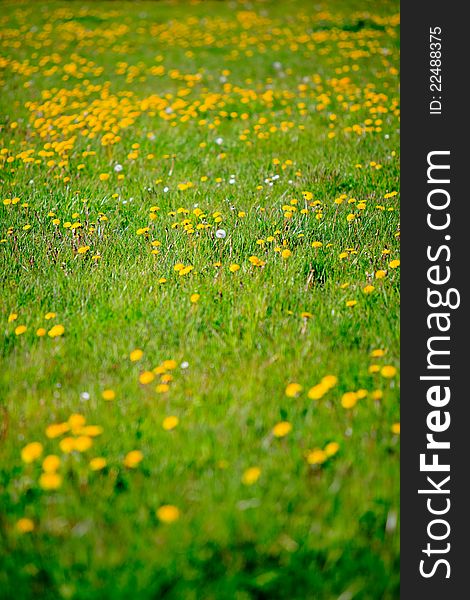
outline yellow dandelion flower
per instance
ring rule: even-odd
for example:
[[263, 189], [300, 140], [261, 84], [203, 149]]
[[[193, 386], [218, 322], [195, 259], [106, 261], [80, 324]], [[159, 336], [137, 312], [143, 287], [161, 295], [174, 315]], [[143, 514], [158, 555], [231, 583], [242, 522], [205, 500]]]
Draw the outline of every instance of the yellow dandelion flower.
[[312, 450], [307, 454], [307, 462], [312, 465], [321, 464], [322, 464], [327, 460], [328, 456], [325, 451], [319, 448], [316, 448]]
[[344, 408], [348, 409], [353, 408], [356, 404], [358, 400], [358, 396], [357, 396], [356, 392], [348, 392], [344, 393], [341, 399], [341, 403]]
[[8, 318], [8, 323], [12, 322], [18, 319], [18, 314], [16, 313], [10, 313], [9, 317]]
[[287, 259], [287, 258], [291, 257], [292, 253], [291, 250], [287, 249], [283, 249], [285, 250], [282, 250], [281, 255], [283, 259]]
[[243, 472], [242, 479], [242, 483], [246, 485], [252, 485], [257, 482], [261, 474], [261, 469], [258, 467], [251, 467], [247, 469]]
[[357, 304], [357, 300], [349, 300], [347, 301], [346, 302], [346, 306], [349, 307], [353, 307]]
[[236, 264], [237, 263], [232, 263], [231, 265], [230, 263], [229, 270], [232, 274], [233, 273], [237, 272], [240, 268], [240, 265]]
[[400, 424], [401, 423], [397, 422], [393, 424], [392, 424], [391, 428], [391, 432], [394, 434], [399, 435], [400, 433]]
[[292, 424], [287, 421], [283, 421], [278, 423], [273, 427], [272, 432], [273, 436], [278, 438], [286, 436], [292, 429]]
[[384, 270], [377, 270], [375, 273], [375, 278], [377, 279], [381, 279], [385, 277], [386, 275], [386, 271]]
[[151, 371], [143, 371], [139, 376], [139, 382], [144, 385], [151, 383], [155, 378], [155, 374]]
[[393, 366], [389, 365], [385, 365], [381, 370], [380, 372], [383, 377], [387, 378], [391, 378], [395, 376], [397, 372], [397, 369]]
[[61, 451], [65, 454], [68, 454], [74, 451], [75, 447], [75, 438], [69, 436], [64, 438], [59, 442], [59, 447]]
[[301, 385], [297, 383], [289, 383], [286, 387], [285, 391], [285, 395], [288, 397], [293, 398], [297, 396], [303, 390], [302, 385]]
[[194, 304], [198, 302], [200, 298], [200, 294], [196, 293], [193, 293], [190, 297], [190, 302]]
[[21, 335], [27, 331], [27, 326], [24, 325], [20, 325], [16, 327], [14, 331], [17, 336]]
[[132, 362], [134, 362], [138, 361], [142, 358], [144, 353], [143, 352], [141, 349], [135, 349], [130, 353], [129, 357]]
[[22, 449], [21, 454], [22, 461], [26, 463], [31, 463], [40, 457], [43, 451], [43, 447], [41, 443], [37, 442], [33, 442], [28, 444]]
[[370, 356], [374, 358], [379, 358], [384, 356], [385, 354], [385, 350], [383, 349], [375, 349], [371, 351]]
[[21, 518], [17, 521], [16, 526], [16, 528], [19, 532], [23, 534], [32, 532], [35, 528], [34, 522], [31, 519], [27, 518]]
[[167, 416], [163, 421], [162, 426], [164, 430], [169, 431], [175, 428], [176, 428], [179, 423], [179, 421], [178, 417], [174, 416]]
[[171, 359], [163, 361], [162, 366], [167, 370], [173, 370], [177, 368], [177, 363], [175, 360]]
[[156, 386], [155, 391], [158, 393], [164, 393], [168, 392], [170, 388], [168, 384], [160, 384]]
[[366, 285], [363, 289], [363, 293], [367, 295], [367, 294], [371, 294], [375, 289], [376, 288], [372, 285]]
[[45, 431], [46, 435], [49, 439], [53, 439], [58, 437], [69, 430], [70, 428], [68, 424], [66, 423], [58, 423], [54, 424], [48, 425]]
[[128, 468], [134, 468], [141, 462], [143, 458], [143, 454], [141, 451], [137, 450], [133, 450], [128, 453], [125, 457], [123, 463], [124, 461], [124, 465]]
[[58, 337], [64, 334], [65, 328], [64, 330], [64, 326], [59, 324], [54, 326], [49, 330], [48, 335], [49, 337], [53, 338]]
[[389, 267], [392, 269], [395, 269], [400, 266], [400, 260], [396, 259], [394, 260], [393, 260], [389, 263]]
[[36, 331], [36, 335], [39, 337], [43, 337], [45, 336], [47, 332], [45, 328], [38, 328]]
[[72, 430], [73, 433], [75, 434], [84, 426], [86, 422], [86, 418], [81, 414], [77, 413], [73, 413], [69, 418], [68, 420], [68, 424]]
[[338, 452], [340, 447], [338, 443], [336, 442], [330, 442], [325, 446], [324, 451], [327, 457], [330, 457], [334, 455]]
[[322, 378], [321, 383], [329, 389], [330, 389], [337, 385], [338, 381], [338, 378], [334, 375], [327, 375]]
[[371, 398], [374, 400], [379, 400], [383, 398], [383, 392], [384, 391], [376, 389], [378, 390], [374, 390], [371, 394]]
[[308, 394], [307, 394], [309, 399], [315, 400], [319, 400], [328, 392], [330, 388], [322, 382], [318, 384], [309, 389]]
[[104, 400], [111, 401], [115, 399], [116, 398], [116, 394], [114, 390], [110, 389], [105, 389], [102, 393], [102, 397]]
[[56, 455], [49, 455], [44, 458], [42, 465], [42, 468], [44, 472], [48, 472], [49, 473], [54, 472], [58, 470], [61, 462], [59, 457]]
[[376, 364], [371, 364], [368, 369], [368, 371], [371, 375], [372, 374], [376, 373], [380, 371], [380, 366]]
[[102, 457], [96, 457], [92, 459], [91, 459], [89, 463], [90, 469], [93, 471], [97, 471], [101, 470], [106, 467], [107, 463], [106, 459]]
[[157, 509], [156, 514], [158, 519], [163, 523], [170, 524], [176, 522], [180, 517], [180, 510], [176, 506], [170, 505], [163, 505]]
[[55, 490], [59, 488], [62, 483], [62, 477], [55, 472], [46, 472], [40, 475], [39, 484], [42, 489], [47, 491], [50, 490]]
[[93, 441], [91, 437], [85, 435], [81, 435], [75, 439], [74, 446], [75, 450], [79, 452], [84, 452], [88, 450], [93, 445]]
[[91, 246], [84, 245], [86, 246], [82, 246], [77, 249], [77, 253], [80, 254], [84, 254], [89, 251], [90, 247]]

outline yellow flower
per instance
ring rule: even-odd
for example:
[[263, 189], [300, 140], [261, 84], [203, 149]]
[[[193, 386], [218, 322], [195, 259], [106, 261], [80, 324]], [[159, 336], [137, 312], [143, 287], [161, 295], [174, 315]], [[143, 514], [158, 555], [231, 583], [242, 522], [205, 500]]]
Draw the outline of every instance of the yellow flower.
[[389, 263], [389, 267], [393, 269], [395, 269], [400, 266], [400, 260], [396, 259], [394, 260], [393, 260]]
[[373, 351], [372, 349], [370, 356], [375, 358], [379, 358], [384, 356], [385, 354], [385, 350], [381, 349], [374, 349]]
[[323, 246], [322, 242], [318, 241], [313, 241], [315, 242], [311, 242], [313, 243], [311, 244], [313, 248], [319, 248]]
[[57, 489], [61, 486], [62, 482], [62, 477], [55, 472], [47, 472], [40, 475], [39, 483], [40, 487], [45, 490], [53, 490]]
[[303, 390], [302, 385], [301, 385], [297, 383], [289, 383], [286, 388], [285, 391], [285, 395], [288, 397], [293, 398], [297, 396]]
[[381, 279], [385, 277], [386, 275], [386, 271], [384, 270], [377, 270], [375, 273], [375, 278], [377, 279]]
[[229, 267], [230, 272], [234, 273], [238, 271], [240, 268], [241, 267], [237, 264], [235, 263], [231, 263]]
[[371, 393], [371, 398], [374, 400], [378, 400], [382, 399], [383, 395], [383, 394], [382, 390], [377, 390], [379, 389], [375, 390]]
[[327, 459], [328, 457], [325, 451], [319, 448], [315, 448], [307, 454], [307, 462], [312, 465], [324, 463]]
[[346, 306], [349, 307], [354, 307], [357, 303], [357, 301], [355, 300], [350, 300], [346, 301]]
[[40, 457], [43, 451], [43, 447], [41, 443], [37, 442], [33, 442], [28, 444], [22, 449], [21, 454], [22, 461], [26, 463], [31, 463]]
[[167, 360], [163, 361], [162, 366], [167, 370], [172, 370], [176, 369], [177, 365], [177, 363], [175, 360], [169, 359], [171, 360]]
[[242, 477], [242, 482], [246, 485], [252, 485], [257, 482], [261, 474], [261, 469], [258, 467], [251, 467], [247, 469], [246, 469]]
[[11, 313], [8, 318], [8, 321], [9, 323], [14, 321], [18, 318], [18, 314], [16, 313]]
[[46, 312], [45, 319], [48, 320], [52, 319], [56, 317], [56, 313], [52, 312], [48, 312], [47, 314]]
[[74, 442], [74, 449], [80, 452], [84, 452], [90, 448], [93, 444], [93, 441], [91, 437], [83, 435], [77, 437]]
[[157, 517], [161, 522], [169, 524], [177, 521], [180, 517], [180, 510], [176, 506], [170, 505], [164, 505], [157, 509], [156, 513]]
[[282, 258], [285, 259], [289, 258], [292, 254], [291, 250], [287, 249], [283, 249], [281, 253]]
[[348, 223], [353, 221], [355, 219], [355, 215], [352, 213], [351, 213], [347, 215], [346, 219]]
[[368, 369], [368, 372], [371, 374], [376, 373], [380, 371], [380, 366], [376, 364], [371, 364]]
[[63, 453], [67, 454], [71, 453], [75, 448], [75, 438], [69, 436], [64, 438], [59, 442], [59, 445], [60, 449]]
[[85, 254], [90, 248], [90, 246], [84, 245], [86, 246], [82, 246], [77, 249], [77, 253], [80, 254]]
[[104, 400], [111, 401], [115, 399], [116, 398], [116, 394], [114, 390], [110, 389], [105, 389], [102, 393], [102, 397]]
[[106, 467], [107, 463], [106, 459], [102, 457], [96, 457], [92, 459], [91, 458], [89, 465], [91, 470], [96, 471], [101, 470]]
[[292, 429], [292, 426], [290, 422], [286, 421], [281, 421], [274, 426], [272, 430], [272, 433], [274, 437], [278, 437], [278, 438], [286, 436]]
[[169, 431], [175, 428], [179, 424], [179, 420], [178, 417], [174, 416], [167, 416], [163, 421], [162, 426], [164, 430]]
[[130, 360], [133, 362], [139, 361], [143, 356], [144, 352], [140, 349], [134, 349], [130, 354]]
[[128, 453], [125, 457], [123, 462], [126, 467], [130, 468], [134, 468], [141, 462], [143, 458], [143, 454], [141, 451], [137, 450], [133, 450]]
[[16, 529], [21, 533], [29, 533], [33, 531], [35, 527], [34, 523], [31, 519], [27, 518], [22, 518], [17, 521], [16, 525]]
[[63, 334], [65, 330], [63, 325], [55, 325], [49, 330], [48, 335], [49, 337], [54, 338], [63, 335]]
[[312, 387], [308, 392], [308, 398], [314, 400], [318, 400], [322, 398], [328, 391], [329, 390], [328, 386], [327, 386], [322, 383], [321, 383]]
[[334, 455], [338, 452], [340, 447], [338, 443], [336, 442], [330, 442], [325, 446], [324, 451], [327, 457], [330, 457]]
[[372, 285], [366, 285], [363, 289], [363, 293], [366, 294], [370, 294], [374, 291], [375, 287]]
[[91, 437], [95, 437], [101, 435], [103, 432], [103, 428], [100, 426], [94, 425], [91, 425], [84, 427], [80, 430], [80, 434], [83, 435]]
[[14, 332], [17, 336], [21, 335], [26, 332], [27, 328], [25, 325], [20, 325], [16, 327]]
[[47, 332], [45, 328], [38, 328], [36, 332], [36, 334], [38, 337], [42, 337], [46, 335]]
[[381, 370], [380, 372], [382, 376], [386, 378], [390, 378], [394, 377], [397, 371], [397, 369], [393, 366], [389, 365], [385, 365]]
[[343, 394], [341, 401], [342, 406], [347, 409], [353, 408], [356, 404], [358, 400], [358, 397], [356, 392], [347, 392]]
[[81, 414], [77, 413], [71, 414], [68, 420], [68, 424], [72, 430], [73, 433], [75, 434], [84, 426], [86, 422], [86, 418]]
[[100, 181], [107, 181], [109, 179], [110, 175], [107, 173], [101, 173], [99, 176]]
[[151, 383], [154, 379], [155, 378], [155, 374], [151, 371], [143, 371], [139, 376], [139, 382], [144, 385]]
[[322, 378], [321, 383], [329, 389], [333, 388], [338, 382], [338, 378], [334, 375], [327, 375]]
[[57, 471], [57, 470], [60, 466], [60, 458], [56, 455], [49, 455], [44, 458], [42, 465], [42, 467], [44, 471], [49, 473]]
[[400, 433], [400, 423], [398, 422], [396, 423], [395, 423], [391, 426], [391, 430], [393, 434], [399, 435]]
[[156, 392], [159, 393], [165, 393], [169, 391], [169, 389], [170, 389], [168, 384], [158, 384], [155, 389]]
[[45, 432], [47, 437], [51, 439], [58, 437], [69, 430], [69, 425], [66, 423], [59, 423], [55, 424], [52, 424], [47, 427]]
[[196, 293], [193, 293], [190, 297], [190, 302], [194, 304], [197, 303], [200, 298], [200, 294]]

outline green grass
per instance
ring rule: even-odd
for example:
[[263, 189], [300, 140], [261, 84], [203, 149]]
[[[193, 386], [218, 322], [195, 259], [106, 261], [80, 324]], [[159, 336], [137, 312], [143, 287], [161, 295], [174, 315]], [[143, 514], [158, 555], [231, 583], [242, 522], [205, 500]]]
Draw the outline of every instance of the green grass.
[[[342, 599], [392, 599], [399, 594], [399, 378], [383, 366], [399, 367], [399, 195], [399, 180], [398, 3], [366, 0], [311, 2], [117, 2], [1, 2], [0, 119], [0, 271], [2, 277], [0, 403], [0, 582], [4, 598]], [[89, 437], [78, 427], [51, 439], [45, 429], [76, 414], [103, 429], [87, 450], [64, 452], [63, 438]], [[168, 392], [158, 393], [162, 368], [146, 386], [138, 378], [167, 360], [175, 360]], [[61, 464], [49, 490], [42, 476], [46, 455], [58, 455]], [[337, 376], [337, 384], [313, 401], [307, 393], [327, 375]], [[32, 442], [42, 443], [42, 455], [31, 462], [22, 461], [22, 449]], [[312, 450], [338, 443], [337, 452], [312, 465]], [[167, 504], [178, 508], [179, 518], [168, 524], [157, 510]], [[273, 435], [274, 425], [286, 421], [293, 427], [283, 438]], [[360, 390], [356, 405], [345, 409], [342, 395]], [[124, 458], [137, 449], [144, 457], [133, 469]], [[178, 426], [169, 432], [161, 425], [167, 416], [178, 416]], [[290, 382], [303, 386], [297, 397], [285, 395]], [[94, 456], [107, 459], [103, 470], [89, 468]], [[173, 270], [178, 262], [194, 268], [184, 276]], [[257, 481], [246, 482], [246, 470], [258, 467]], [[64, 335], [48, 336], [53, 325], [63, 325]], [[136, 348], [145, 352], [138, 362], [129, 359]], [[102, 399], [106, 388], [115, 391], [114, 401]]]

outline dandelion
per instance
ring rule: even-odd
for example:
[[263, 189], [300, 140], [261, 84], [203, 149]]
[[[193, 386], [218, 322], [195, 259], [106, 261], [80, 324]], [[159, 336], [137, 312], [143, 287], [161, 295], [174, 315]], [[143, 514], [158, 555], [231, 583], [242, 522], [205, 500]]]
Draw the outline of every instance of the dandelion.
[[46, 472], [40, 475], [39, 484], [42, 489], [46, 491], [58, 489], [62, 483], [62, 477], [55, 472]]
[[65, 454], [69, 454], [74, 451], [75, 447], [75, 438], [69, 436], [64, 438], [59, 442], [59, 447], [61, 451]]
[[400, 265], [400, 260], [396, 259], [394, 260], [393, 260], [389, 263], [389, 267], [392, 269], [395, 269], [399, 267]]
[[377, 279], [381, 279], [385, 278], [386, 274], [386, 271], [384, 270], [377, 270], [375, 273], [375, 278]]
[[143, 356], [144, 352], [140, 349], [135, 349], [130, 353], [129, 357], [132, 362], [136, 362], [140, 360]]
[[224, 239], [226, 236], [226, 231], [222, 229], [218, 229], [215, 234], [217, 239]]
[[315, 242], [312, 242], [311, 246], [314, 248], [321, 248], [323, 246], [322, 242], [318, 241], [313, 241]]
[[341, 403], [344, 408], [349, 409], [353, 408], [356, 405], [359, 398], [356, 392], [348, 392], [344, 393], [341, 399]]
[[391, 378], [395, 376], [397, 371], [397, 369], [393, 366], [389, 365], [385, 365], [381, 370], [380, 372], [383, 377], [387, 378]]
[[29, 518], [21, 518], [17, 521], [16, 526], [16, 528], [19, 532], [23, 534], [32, 532], [35, 528], [34, 522]]
[[78, 451], [79, 452], [84, 452], [88, 450], [93, 445], [93, 441], [91, 437], [83, 435], [81, 435], [75, 439], [74, 445], [74, 449]]
[[166, 393], [168, 392], [170, 388], [168, 384], [165, 384], [161, 383], [163, 384], [158, 384], [155, 389], [156, 392], [160, 394]]
[[278, 423], [273, 427], [272, 432], [273, 436], [279, 438], [286, 436], [292, 429], [292, 426], [290, 422], [286, 421], [283, 421]]
[[293, 398], [299, 395], [302, 390], [302, 385], [301, 385], [297, 383], [289, 383], [286, 387], [285, 391], [285, 395], [288, 397]]
[[45, 328], [38, 328], [36, 331], [36, 335], [39, 337], [44, 337], [46, 335], [47, 331]]
[[102, 393], [102, 398], [107, 401], [111, 401], [115, 399], [116, 398], [116, 394], [114, 390], [110, 389], [105, 389]]
[[133, 450], [128, 453], [125, 457], [123, 463], [124, 461], [124, 465], [128, 468], [134, 468], [141, 462], [143, 458], [143, 454], [141, 451], [137, 450]]
[[48, 472], [49, 473], [54, 472], [58, 470], [60, 466], [60, 458], [56, 455], [49, 455], [44, 458], [42, 465], [42, 468], [44, 472]]
[[58, 324], [52, 327], [48, 332], [48, 337], [53, 338], [58, 337], [63, 335], [65, 330], [63, 325]]
[[229, 270], [232, 274], [233, 273], [237, 272], [240, 268], [240, 265], [236, 264], [237, 263], [232, 263], [231, 265], [230, 263]]
[[179, 421], [178, 417], [174, 416], [167, 416], [163, 421], [162, 426], [164, 430], [169, 431], [175, 428], [176, 428], [179, 423]]
[[106, 459], [102, 457], [96, 457], [92, 459], [91, 459], [89, 463], [90, 469], [93, 471], [98, 471], [103, 469], [106, 467], [107, 463]]
[[323, 383], [321, 383], [316, 385], [309, 389], [308, 394], [307, 394], [309, 399], [314, 400], [319, 400], [329, 391], [329, 387]]
[[399, 435], [400, 433], [400, 423], [398, 422], [394, 423], [393, 423], [391, 427], [391, 432], [396, 435]]
[[250, 486], [257, 482], [261, 474], [261, 469], [258, 467], [250, 467], [244, 471], [242, 478], [242, 483], [248, 486]]
[[21, 335], [27, 331], [27, 326], [24, 325], [20, 325], [16, 327], [14, 331], [17, 336]]
[[18, 314], [16, 313], [10, 313], [9, 317], [8, 318], [8, 323], [12, 322], [18, 319]]
[[163, 523], [170, 524], [176, 522], [180, 517], [180, 510], [176, 506], [170, 505], [163, 505], [157, 509], [156, 514], [157, 518]]
[[312, 450], [307, 454], [307, 460], [308, 464], [315, 465], [319, 464], [318, 465], [322, 464], [327, 460], [328, 456], [325, 451], [319, 448], [316, 448]]
[[376, 288], [372, 285], [366, 285], [363, 289], [363, 293], [367, 295], [372, 293], [375, 289]]
[[37, 442], [33, 442], [28, 444], [22, 449], [21, 454], [22, 461], [28, 464], [38, 459], [41, 455], [43, 451], [43, 447], [41, 443]]
[[80, 254], [84, 254], [89, 251], [90, 247], [91, 246], [84, 245], [86, 246], [82, 246], [77, 249], [77, 253]]
[[196, 293], [193, 293], [190, 297], [190, 302], [194, 304], [195, 304], [199, 301], [200, 297], [200, 294]]
[[292, 256], [292, 254], [291, 250], [287, 249], [283, 249], [285, 250], [282, 250], [281, 255], [283, 259], [287, 259]]
[[325, 446], [324, 451], [327, 457], [330, 457], [334, 455], [338, 452], [340, 447], [338, 443], [336, 442], [330, 442]]
[[347, 301], [346, 302], [346, 306], [349, 307], [353, 307], [357, 304], [357, 300], [349, 300]]
[[152, 382], [155, 378], [155, 374], [151, 371], [143, 371], [139, 376], [139, 382], [144, 385], [146, 385]]

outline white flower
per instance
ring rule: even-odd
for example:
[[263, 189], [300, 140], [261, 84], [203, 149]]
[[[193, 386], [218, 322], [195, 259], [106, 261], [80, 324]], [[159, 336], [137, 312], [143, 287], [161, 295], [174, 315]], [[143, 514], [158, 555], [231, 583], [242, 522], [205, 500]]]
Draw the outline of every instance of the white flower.
[[84, 400], [89, 400], [90, 398], [90, 394], [87, 392], [82, 392], [80, 395], [80, 397]]
[[218, 229], [215, 234], [217, 238], [222, 239], [226, 237], [226, 231], [222, 229]]
[[183, 361], [185, 362], [182, 362], [180, 366], [181, 366], [182, 369], [187, 369], [189, 367], [189, 363], [187, 361]]
[[219, 137], [215, 139], [215, 143], [219, 145], [221, 145], [223, 142], [223, 138]]
[[116, 164], [114, 168], [114, 171], [118, 173], [122, 171], [123, 170], [123, 166], [120, 164]]
[[169, 191], [169, 187], [165, 186], [163, 189], [163, 192], [167, 193]]

